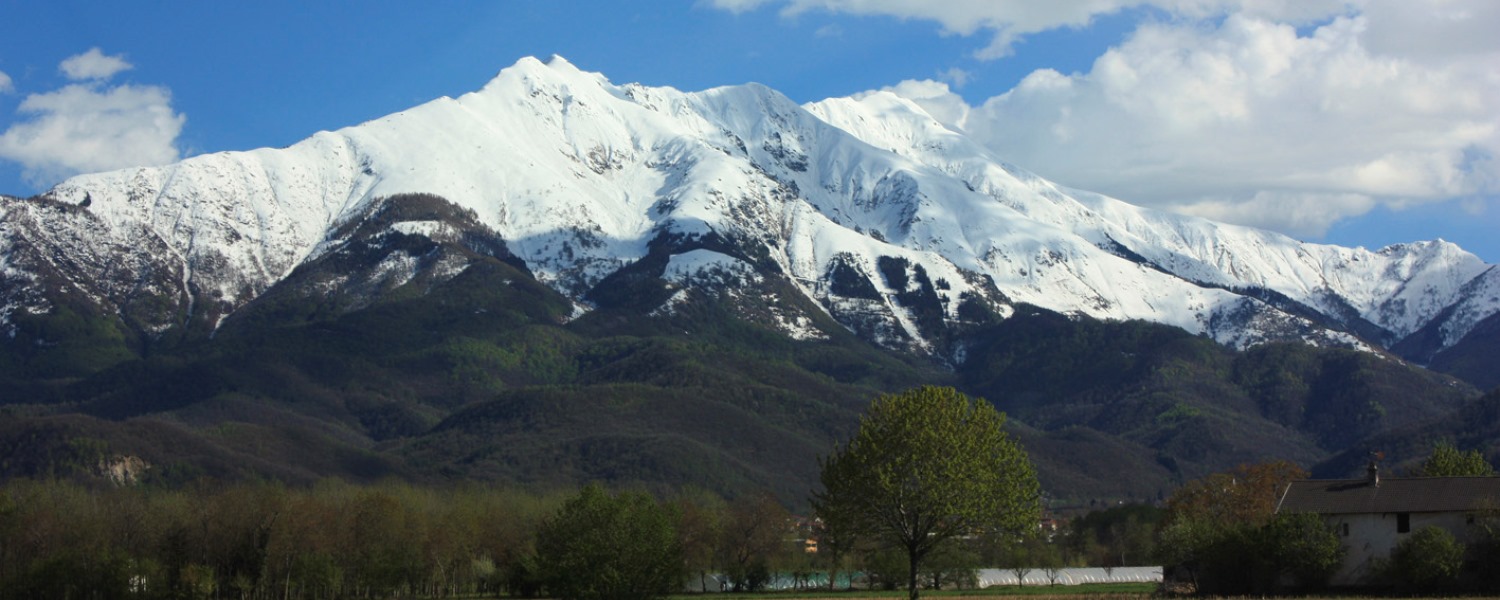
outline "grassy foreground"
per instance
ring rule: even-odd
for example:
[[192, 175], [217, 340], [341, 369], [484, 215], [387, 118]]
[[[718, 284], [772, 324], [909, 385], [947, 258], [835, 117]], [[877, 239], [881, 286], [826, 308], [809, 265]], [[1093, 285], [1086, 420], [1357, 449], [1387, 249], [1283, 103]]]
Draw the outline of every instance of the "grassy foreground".
[[[984, 589], [964, 590], [924, 590], [920, 596], [955, 600], [969, 598], [992, 598], [1010, 596], [1022, 596], [1039, 600], [1053, 598], [1100, 600], [1133, 600], [1147, 598], [1156, 590], [1157, 585], [1153, 583], [1119, 583], [1115, 584], [1085, 584], [1073, 586], [996, 586]], [[811, 591], [807, 590], [737, 594], [731, 593], [688, 594], [670, 596], [677, 600], [709, 598], [728, 600], [796, 600], [826, 598], [844, 600], [863, 600], [907, 598], [906, 589], [895, 590]]]

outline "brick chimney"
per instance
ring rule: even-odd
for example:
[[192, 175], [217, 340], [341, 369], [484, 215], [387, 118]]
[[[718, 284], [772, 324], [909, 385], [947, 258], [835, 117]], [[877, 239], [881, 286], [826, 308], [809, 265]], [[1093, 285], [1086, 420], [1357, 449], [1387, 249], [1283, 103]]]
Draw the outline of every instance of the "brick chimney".
[[1374, 487], [1379, 487], [1379, 468], [1377, 462], [1372, 459], [1369, 463], [1367, 469], [1367, 482]]

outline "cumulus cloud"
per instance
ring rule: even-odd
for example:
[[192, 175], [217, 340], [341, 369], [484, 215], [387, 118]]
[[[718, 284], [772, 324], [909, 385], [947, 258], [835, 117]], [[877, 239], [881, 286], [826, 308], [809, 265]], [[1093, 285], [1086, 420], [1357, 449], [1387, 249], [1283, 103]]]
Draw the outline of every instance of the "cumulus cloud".
[[[1318, 236], [1340, 219], [1363, 214], [1379, 203], [1395, 208], [1454, 198], [1490, 198], [1500, 192], [1500, 48], [1493, 36], [1473, 35], [1475, 17], [1493, 24], [1494, 4], [1433, 1], [1435, 6], [1473, 8], [1447, 17], [1424, 17], [1421, 40], [1398, 33], [1401, 18], [1419, 20], [1402, 9], [1385, 8], [1338, 17], [1302, 33], [1291, 23], [1241, 12], [1213, 22], [1162, 22], [1146, 24], [1095, 61], [1089, 72], [1066, 75], [1052, 70], [1036, 70], [1007, 92], [972, 107], [938, 82], [905, 82], [889, 89], [919, 103], [948, 125], [968, 132], [1008, 160], [1070, 186], [1095, 190], [1139, 203], [1306, 236]], [[1451, 23], [1456, 33], [1446, 42], [1443, 33], [1442, 23]]]
[[940, 73], [939, 78], [944, 81], [952, 84], [955, 88], [962, 89], [972, 79], [972, 73], [960, 68], [954, 67]]
[[781, 4], [783, 15], [792, 16], [816, 10], [834, 13], [882, 16], [937, 22], [944, 32], [966, 36], [983, 31], [991, 36], [990, 42], [974, 53], [980, 59], [996, 59], [1011, 55], [1016, 42], [1028, 35], [1060, 28], [1086, 26], [1097, 16], [1112, 14], [1129, 8], [1152, 7], [1177, 15], [1198, 18], [1223, 15], [1235, 12], [1285, 20], [1308, 21], [1323, 18], [1346, 11], [1353, 0], [1103, 0], [1053, 2], [1041, 2], [1030, 0], [709, 0], [710, 5], [737, 13], [753, 10], [769, 4]]
[[737, 14], [756, 9], [770, 1], [771, 0], [709, 0], [709, 4], [714, 7], [730, 11]]
[[1500, 22], [1500, 3], [1481, 1], [1423, 0], [1395, 2], [1371, 2], [1361, 10], [1368, 18], [1368, 29], [1364, 37], [1366, 46], [1373, 52], [1411, 57], [1417, 59], [1449, 59], [1458, 55], [1482, 56], [1500, 50], [1500, 36], [1495, 35], [1496, 24]]
[[121, 55], [112, 56], [106, 55], [96, 46], [84, 53], [67, 58], [59, 66], [60, 71], [70, 79], [76, 81], [109, 79], [120, 72], [134, 68], [131, 64], [126, 62]]
[[0, 134], [0, 158], [21, 163], [26, 181], [42, 188], [74, 174], [173, 162], [181, 156], [175, 144], [186, 119], [172, 109], [170, 92], [164, 87], [144, 85], [108, 85], [105, 79], [129, 67], [128, 63], [94, 49], [63, 62], [60, 68], [69, 78], [89, 80], [68, 85], [54, 91], [28, 95], [19, 106], [16, 113], [21, 117]]
[[1332, 224], [1383, 205], [1395, 209], [1454, 199], [1465, 210], [1481, 212], [1500, 198], [1500, 40], [1493, 31], [1500, 18], [1500, 3], [1486, 0], [1094, 0], [1083, 2], [1035, 2], [1024, 0], [704, 0], [736, 13], [774, 5], [788, 18], [811, 11], [935, 22], [945, 34], [988, 37], [973, 53], [982, 60], [1006, 57], [1025, 36], [1056, 29], [1087, 27], [1095, 18], [1134, 9], [1151, 9], [1159, 18], [1145, 19], [1129, 37], [1097, 59], [1088, 72], [1064, 74], [1047, 68], [1033, 72], [1009, 92], [973, 105], [954, 92], [966, 80], [943, 73], [931, 81], [906, 81], [888, 89], [924, 106], [936, 118], [986, 143], [1005, 159], [1071, 186], [1099, 191], [1142, 204], [1315, 238]]
[[0, 94], [12, 92], [14, 89], [12, 80], [5, 72], [0, 72]]
[[884, 90], [913, 101], [920, 106], [935, 119], [951, 128], [962, 130], [962, 124], [967, 122], [969, 113], [973, 110], [963, 98], [952, 91], [947, 83], [929, 80], [906, 80], [894, 86], [887, 86]]
[[1201, 199], [1176, 207], [1176, 212], [1207, 218], [1212, 220], [1278, 231], [1296, 237], [1321, 237], [1335, 223], [1344, 219], [1365, 214], [1377, 205], [1375, 199], [1368, 195], [1353, 193], [1329, 193], [1263, 190], [1254, 192], [1247, 197]]

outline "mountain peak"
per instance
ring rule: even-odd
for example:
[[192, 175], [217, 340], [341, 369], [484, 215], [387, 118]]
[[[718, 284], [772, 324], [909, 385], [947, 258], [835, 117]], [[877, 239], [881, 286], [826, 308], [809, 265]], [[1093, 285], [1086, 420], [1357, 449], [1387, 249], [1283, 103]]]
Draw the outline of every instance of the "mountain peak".
[[[606, 459], [597, 473], [725, 473], [766, 448], [822, 448], [787, 436], [836, 432], [870, 391], [937, 379], [998, 391], [1049, 423], [1115, 423], [1078, 447], [1129, 451], [1138, 434], [1162, 441], [1137, 456], [1165, 480], [1164, 455], [1240, 429], [1286, 438], [1313, 408], [1364, 428], [1425, 422], [1460, 394], [1452, 384], [1415, 384], [1416, 369], [1381, 356], [1268, 348], [1244, 368], [1206, 340], [1237, 348], [1280, 341], [1379, 350], [1434, 366], [1450, 364], [1493, 382], [1500, 303], [1500, 270], [1442, 240], [1371, 251], [1297, 242], [1282, 235], [1152, 210], [1058, 185], [1000, 161], [983, 145], [932, 117], [944, 108], [883, 93], [799, 105], [766, 85], [746, 84], [696, 92], [612, 83], [557, 57], [520, 59], [476, 92], [439, 100], [280, 148], [199, 155], [171, 165], [78, 176], [33, 199], [0, 196], [0, 391], [0, 396], [27, 399], [26, 415], [76, 406], [118, 421], [169, 405], [164, 418], [204, 424], [219, 411], [248, 417], [256, 438], [285, 422], [314, 424], [289, 409], [328, 419], [337, 438], [359, 441], [346, 455], [314, 450], [368, 476], [370, 448], [387, 448], [415, 468], [496, 473], [541, 455], [552, 470], [566, 451]], [[602, 433], [533, 428], [532, 405], [558, 408], [547, 422], [614, 423], [563, 417], [624, 405], [633, 420]], [[1213, 446], [1218, 457], [1252, 456], [1265, 445], [1248, 439]], [[434, 437], [469, 422], [487, 424], [471, 438]], [[1324, 441], [1295, 436], [1288, 447], [1314, 457]], [[1242, 427], [1231, 415], [1266, 416], [1264, 396], [1280, 416]], [[734, 445], [748, 421], [774, 435]], [[687, 471], [636, 458], [689, 456]], [[676, 433], [700, 422], [720, 427], [700, 438]], [[704, 448], [724, 448], [725, 466], [700, 460]], [[1182, 407], [1209, 407], [1212, 418], [1179, 418]], [[540, 452], [508, 455], [468, 439], [500, 448], [541, 448]], [[286, 380], [284, 397], [254, 379]], [[838, 422], [819, 417], [824, 400], [838, 409]], [[1174, 478], [1197, 467], [1172, 462]], [[299, 423], [286, 438], [306, 440]], [[458, 451], [449, 464], [430, 457]]]
[[[614, 274], [636, 267], [656, 278], [655, 262], [703, 247], [753, 267], [761, 282], [780, 277], [815, 310], [880, 344], [962, 357], [961, 348], [940, 349], [944, 330], [971, 317], [977, 305], [1003, 314], [1016, 302], [1107, 319], [1141, 319], [1178, 326], [1238, 347], [1283, 338], [1369, 347], [1386, 346], [1416, 331], [1458, 301], [1470, 302], [1448, 338], [1456, 340], [1500, 305], [1468, 284], [1488, 266], [1447, 242], [1430, 242], [1352, 258], [1348, 249], [1299, 243], [1284, 236], [1157, 212], [1057, 185], [999, 161], [992, 152], [910, 100], [885, 91], [800, 106], [772, 88], [753, 83], [688, 93], [666, 88], [618, 85], [554, 55], [545, 61], [528, 56], [503, 70], [479, 92], [434, 102], [281, 149], [207, 155], [165, 167], [73, 178], [48, 194], [80, 206], [77, 238], [159, 238], [178, 263], [153, 269], [181, 273], [186, 290], [206, 290], [231, 313], [336, 240], [336, 230], [378, 199], [403, 194], [431, 194], [475, 214], [475, 220], [502, 238], [539, 280], [580, 301]], [[38, 235], [61, 236], [50, 216], [38, 214]], [[105, 225], [85, 227], [85, 217], [103, 219]]]
[[501, 70], [483, 89], [488, 90], [505, 87], [512, 82], [529, 82], [532, 86], [539, 82], [544, 82], [548, 85], [584, 85], [604, 87], [613, 87], [612, 83], [601, 73], [585, 71], [580, 69], [561, 55], [553, 54], [545, 61], [533, 56], [523, 57], [511, 66]]
[[560, 54], [553, 54], [544, 60], [536, 56], [525, 56], [519, 59], [512, 65], [501, 70], [503, 71], [514, 69], [527, 70], [544, 69], [565, 69], [575, 71], [579, 70], [576, 66]]

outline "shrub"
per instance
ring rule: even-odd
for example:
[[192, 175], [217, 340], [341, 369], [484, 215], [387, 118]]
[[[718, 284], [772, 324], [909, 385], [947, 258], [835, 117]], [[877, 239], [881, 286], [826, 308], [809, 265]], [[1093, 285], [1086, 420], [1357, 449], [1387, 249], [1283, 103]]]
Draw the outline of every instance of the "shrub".
[[1383, 570], [1387, 578], [1398, 586], [1409, 589], [1432, 590], [1450, 587], [1456, 582], [1462, 566], [1465, 546], [1457, 541], [1452, 534], [1434, 525], [1419, 529], [1397, 544]]

